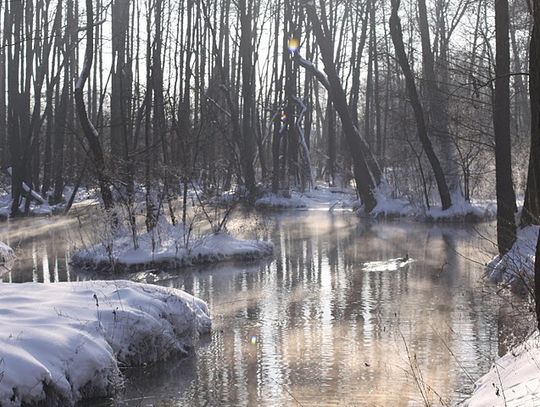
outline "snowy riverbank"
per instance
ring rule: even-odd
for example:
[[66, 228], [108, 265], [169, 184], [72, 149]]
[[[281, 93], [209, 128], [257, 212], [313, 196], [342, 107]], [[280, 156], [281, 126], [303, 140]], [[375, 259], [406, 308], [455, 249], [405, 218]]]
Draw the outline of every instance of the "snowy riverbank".
[[487, 275], [489, 279], [495, 282], [500, 282], [511, 285], [524, 285], [528, 287], [534, 287], [533, 281], [534, 279], [534, 266], [536, 246], [539, 230], [539, 226], [529, 226], [518, 230], [516, 241], [511, 250], [502, 257], [498, 256], [494, 257], [488, 264], [486, 268]]
[[38, 284], [0, 284], [0, 405], [7, 407], [47, 400], [50, 405], [72, 405], [83, 398], [111, 395], [121, 382], [120, 367], [156, 362], [177, 354], [185, 354], [194, 344], [199, 334], [208, 333], [212, 327], [208, 309], [204, 302], [180, 290], [125, 281], [90, 281], [75, 283]]
[[352, 209], [357, 201], [355, 192], [350, 189], [342, 189], [320, 185], [315, 188], [306, 192], [291, 191], [289, 196], [285, 196], [269, 193], [258, 199], [255, 203], [256, 209], [277, 210], [291, 209], [310, 210], [324, 210], [347, 209]]
[[135, 271], [145, 268], [159, 267], [164, 268], [174, 268], [213, 263], [224, 261], [243, 260], [248, 261], [270, 256], [273, 252], [273, 244], [266, 241], [237, 239], [226, 233], [216, 233], [192, 238], [186, 243], [185, 239], [186, 233], [183, 226], [162, 225], [160, 230], [138, 236], [137, 240], [138, 248], [134, 248], [133, 238], [131, 234], [126, 234], [80, 250], [73, 254], [72, 261], [76, 266], [104, 271], [116, 270], [129, 271]]
[[500, 407], [535, 406], [540, 405], [540, 335], [536, 332], [527, 341], [513, 349], [494, 363], [489, 372], [476, 382], [473, 395], [464, 405], [468, 407]]
[[453, 204], [449, 209], [445, 210], [435, 206], [429, 209], [414, 206], [404, 197], [392, 197], [391, 189], [387, 187], [382, 187], [376, 191], [377, 205], [368, 215], [364, 214], [362, 204], [358, 200], [353, 189], [346, 189], [332, 188], [325, 185], [318, 185], [316, 189], [304, 192], [293, 191], [286, 197], [269, 193], [259, 199], [255, 203], [256, 208], [270, 210], [354, 210], [362, 216], [373, 218], [408, 218], [428, 222], [475, 222], [494, 219], [496, 215], [496, 201], [478, 201], [468, 202], [461, 196], [457, 195], [453, 197]]
[[[540, 405], [540, 334], [536, 331], [523, 343], [517, 346], [496, 361], [488, 372], [475, 383], [475, 388], [472, 397], [464, 404], [469, 407], [479, 407]], [[488, 278], [493, 281], [511, 286], [528, 287], [533, 290], [534, 284], [534, 268], [536, 244], [539, 230], [539, 226], [529, 226], [518, 230], [516, 241], [510, 251], [503, 256], [495, 256], [486, 267], [486, 273]]]

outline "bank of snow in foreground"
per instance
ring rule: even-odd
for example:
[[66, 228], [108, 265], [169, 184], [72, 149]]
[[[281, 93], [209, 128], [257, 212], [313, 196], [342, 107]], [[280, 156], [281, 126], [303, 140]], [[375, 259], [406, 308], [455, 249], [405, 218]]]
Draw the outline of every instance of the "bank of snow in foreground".
[[[464, 404], [469, 407], [516, 406], [531, 406], [540, 405], [540, 336], [537, 331], [523, 343], [514, 348], [494, 363], [489, 372], [476, 382], [472, 397]], [[523, 286], [534, 287], [534, 269], [536, 245], [538, 237], [539, 226], [529, 226], [518, 230], [516, 241], [510, 251], [503, 256], [496, 256], [486, 267], [487, 276], [490, 280], [514, 286]]]
[[540, 405], [540, 335], [536, 333], [526, 341], [509, 352], [494, 363], [490, 371], [476, 382], [473, 396], [464, 404], [469, 407], [490, 407], [499, 406], [503, 407], [534, 406]]
[[180, 290], [125, 281], [87, 281], [89, 282], [45, 284], [32, 283], [20, 284], [0, 284], [0, 405], [5, 407], [39, 403], [45, 401], [49, 405], [71, 405], [84, 398], [110, 396], [121, 383], [120, 367], [138, 365], [155, 362], [179, 354], [185, 354], [194, 345], [199, 334], [210, 332], [211, 324], [208, 308], [204, 302]]
[[265, 241], [238, 239], [228, 234], [223, 232], [188, 238], [183, 226], [161, 225], [157, 230], [137, 237], [137, 249], [131, 234], [122, 234], [112, 239], [106, 239], [100, 243], [77, 251], [72, 257], [72, 263], [80, 267], [104, 271], [114, 270], [135, 271], [150, 267], [173, 268], [235, 260], [248, 261], [270, 256], [273, 252], [273, 244]]

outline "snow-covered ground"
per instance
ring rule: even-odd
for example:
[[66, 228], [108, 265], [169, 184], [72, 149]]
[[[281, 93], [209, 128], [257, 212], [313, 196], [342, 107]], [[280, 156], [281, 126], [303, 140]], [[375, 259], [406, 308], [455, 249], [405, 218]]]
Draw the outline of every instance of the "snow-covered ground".
[[[478, 221], [492, 219], [496, 216], [496, 201], [477, 201], [468, 202], [461, 196], [457, 195], [452, 197], [453, 207], [443, 211], [440, 207], [433, 207], [428, 210], [414, 206], [404, 197], [392, 197], [391, 188], [383, 185], [375, 192], [377, 204], [368, 216], [375, 218], [394, 218], [405, 217], [422, 221], [435, 222]], [[260, 209], [335, 210], [340, 209], [355, 210], [362, 215], [362, 205], [357, 199], [354, 190], [348, 189], [330, 188], [320, 183], [315, 189], [303, 193], [292, 191], [289, 198], [269, 193], [256, 201], [255, 206]]]
[[466, 201], [461, 195], [456, 195], [452, 196], [452, 206], [448, 209], [443, 211], [441, 207], [432, 207], [429, 209], [413, 207], [406, 198], [392, 198], [386, 188], [383, 188], [376, 193], [378, 203], [370, 215], [376, 217], [407, 217], [430, 222], [448, 222], [477, 221], [493, 219], [496, 215], [496, 201], [484, 201], [474, 200], [471, 202]]
[[473, 200], [469, 202], [459, 195], [454, 195], [452, 198], [452, 206], [448, 209], [443, 211], [441, 208], [432, 208], [425, 213], [426, 220], [437, 221], [473, 221], [495, 219], [497, 210], [496, 201], [490, 200]]
[[533, 283], [534, 279], [534, 266], [536, 246], [540, 227], [536, 226], [529, 226], [518, 230], [516, 241], [511, 250], [502, 257], [496, 256], [490, 261], [486, 267], [486, 271], [489, 279], [495, 282], [501, 282], [512, 285], [519, 284], [523, 284], [528, 287], [534, 287]]
[[[523, 343], [517, 346], [495, 362], [489, 372], [477, 381], [473, 395], [464, 405], [471, 407], [514, 406], [533, 406], [540, 405], [540, 334], [536, 332]], [[517, 239], [511, 250], [502, 257], [496, 256], [486, 267], [487, 276], [490, 280], [514, 286], [528, 286], [531, 290], [534, 286], [534, 267], [536, 246], [539, 230], [539, 226], [529, 226], [518, 230]]]
[[110, 395], [121, 384], [122, 376], [119, 368], [159, 361], [176, 354], [185, 354], [195, 343], [199, 334], [208, 333], [212, 327], [208, 308], [204, 302], [180, 290], [125, 281], [88, 281], [90, 282], [45, 284], [32, 283], [20, 284], [0, 284], [0, 405], [5, 407], [39, 403], [47, 398], [48, 405], [72, 405], [82, 398]]
[[323, 185], [319, 185], [310, 191], [301, 192], [295, 191], [291, 191], [290, 197], [286, 197], [269, 193], [256, 201], [255, 206], [260, 209], [272, 209], [276, 210], [283, 209], [324, 210], [352, 209], [356, 201], [356, 195], [352, 189], [345, 189], [329, 187]]
[[72, 257], [72, 263], [80, 267], [91, 268], [103, 271], [117, 270], [136, 271], [145, 268], [159, 267], [164, 268], [173, 268], [224, 261], [241, 260], [253, 260], [269, 256], [273, 253], [273, 244], [266, 241], [238, 239], [224, 232], [194, 237], [185, 243], [186, 230], [183, 226], [163, 225], [152, 233], [146, 233], [137, 237], [138, 248], [134, 248], [133, 237], [127, 233], [113, 239], [106, 239], [101, 243], [76, 251]]
[[507, 407], [536, 406], [540, 405], [540, 335], [536, 332], [529, 339], [506, 354], [495, 362], [489, 372], [476, 382], [473, 395], [464, 405], [470, 407], [492, 407], [496, 406]]

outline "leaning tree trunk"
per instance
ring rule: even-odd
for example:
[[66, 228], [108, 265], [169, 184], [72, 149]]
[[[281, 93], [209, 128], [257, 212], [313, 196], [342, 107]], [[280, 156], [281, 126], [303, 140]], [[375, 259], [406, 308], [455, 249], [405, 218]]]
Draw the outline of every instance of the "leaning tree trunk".
[[439, 193], [443, 210], [448, 209], [452, 204], [448, 186], [439, 160], [435, 153], [430, 139], [429, 139], [422, 106], [419, 97], [415, 83], [413, 74], [408, 61], [403, 41], [401, 24], [398, 14], [400, 0], [392, 0], [392, 9], [389, 23], [390, 27], [390, 32], [396, 53], [396, 57], [405, 77], [407, 91], [414, 113], [417, 126], [417, 133], [430, 164], [433, 171], [438, 188]]
[[106, 173], [104, 156], [97, 130], [90, 121], [87, 112], [83, 94], [85, 84], [89, 76], [93, 60], [93, 33], [94, 25], [92, 0], [86, 0], [86, 10], [87, 14], [86, 29], [86, 47], [83, 67], [79, 77], [77, 80], [74, 93], [78, 117], [85, 137], [89, 145], [95, 167], [103, 203], [106, 210], [112, 209], [114, 205], [111, 189], [111, 183]]
[[328, 30], [324, 30], [322, 24], [317, 15], [314, 5], [309, 2], [305, 4], [308, 16], [311, 22], [315, 37], [318, 43], [326, 73], [328, 77], [328, 88], [333, 104], [341, 119], [343, 131], [352, 156], [353, 166], [353, 172], [357, 190], [361, 200], [367, 213], [371, 212], [377, 204], [376, 198], [374, 193], [377, 186], [374, 179], [364, 152], [365, 147], [362, 142], [361, 137], [353, 121], [349, 108], [346, 95], [340, 81], [337, 73], [333, 56], [333, 48], [328, 34]]
[[495, 156], [496, 178], [497, 212], [497, 241], [500, 256], [505, 254], [512, 246], [516, 239], [516, 226], [514, 216], [516, 209], [516, 201], [512, 181], [510, 126], [509, 52], [509, 16], [507, 0], [495, 0], [496, 57], [495, 80], [495, 89], [493, 105], [493, 121], [495, 137]]

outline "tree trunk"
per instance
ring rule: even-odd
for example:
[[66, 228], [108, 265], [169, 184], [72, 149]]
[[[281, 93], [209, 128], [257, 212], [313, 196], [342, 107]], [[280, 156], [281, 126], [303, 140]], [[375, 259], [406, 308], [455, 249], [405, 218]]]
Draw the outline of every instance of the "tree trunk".
[[509, 16], [507, 0], [495, 0], [496, 61], [495, 77], [495, 89], [493, 105], [493, 121], [495, 137], [496, 192], [497, 196], [497, 242], [500, 255], [504, 255], [512, 246], [516, 238], [516, 226], [514, 216], [516, 209], [516, 203], [512, 180], [510, 125], [509, 53]]
[[75, 87], [75, 99], [78, 117], [85, 137], [89, 145], [95, 167], [103, 203], [106, 210], [112, 210], [114, 203], [111, 188], [111, 183], [106, 173], [105, 162], [102, 148], [97, 130], [90, 121], [88, 116], [84, 99], [84, 87], [91, 70], [93, 59], [93, 35], [94, 29], [93, 4], [93, 0], [86, 0], [86, 11], [87, 15], [86, 22], [86, 47], [83, 67]]
[[[6, 59], [5, 55], [6, 45], [6, 37], [4, 32], [0, 44], [0, 166], [7, 164], [8, 154], [6, 108], [7, 108], [6, 101]], [[2, 14], [2, 6], [4, 2], [0, 0], [0, 17]], [[7, 11], [3, 10], [4, 17], [7, 15]]]
[[403, 42], [401, 24], [398, 15], [400, 0], [392, 0], [392, 9], [389, 23], [390, 27], [390, 32], [396, 53], [396, 57], [402, 69], [406, 82], [407, 91], [414, 113], [417, 126], [417, 133], [423, 148], [429, 161], [436, 180], [443, 210], [447, 209], [452, 205], [451, 198], [449, 191], [440, 162], [435, 153], [431, 142], [428, 136], [423, 110], [416, 87], [413, 74], [408, 61]]
[[251, 0], [240, 0], [238, 4], [239, 8], [241, 24], [240, 55], [242, 62], [242, 125], [240, 149], [241, 159], [245, 184], [249, 197], [253, 198], [255, 194], [255, 174], [253, 166], [254, 148], [253, 113], [254, 104], [253, 97], [254, 78], [252, 32], [252, 11], [253, 5]]
[[538, 236], [538, 240], [536, 243], [536, 250], [534, 264], [534, 298], [536, 305], [536, 326], [540, 331], [540, 233]]
[[[455, 147], [452, 141], [449, 133], [447, 103], [447, 95], [444, 94], [443, 87], [443, 82], [448, 70], [445, 52], [441, 49], [440, 63], [438, 67], [440, 72], [447, 72], [442, 75], [440, 84], [435, 72], [435, 60], [431, 46], [429, 27], [426, 4], [425, 0], [419, 0], [418, 4], [419, 26], [421, 35], [422, 53], [422, 64], [427, 96], [428, 106], [429, 127], [435, 140], [439, 142], [439, 152], [442, 158], [442, 165], [445, 177], [448, 181], [449, 189], [453, 194], [460, 194], [459, 179], [458, 172], [456, 168]], [[440, 30], [439, 35], [447, 36], [444, 27], [439, 27]], [[445, 43], [442, 39], [438, 42]]]
[[329, 89], [333, 104], [341, 119], [343, 131], [349, 147], [353, 162], [353, 171], [358, 193], [364, 205], [365, 212], [369, 213], [374, 209], [377, 204], [374, 192], [377, 186], [371, 174], [363, 149], [362, 141], [357, 129], [354, 124], [349, 108], [345, 92], [340, 82], [336, 69], [331, 41], [328, 35], [328, 29], [324, 30], [313, 4], [307, 3], [306, 6], [307, 13], [313, 27], [314, 33], [318, 43], [330, 87]]
[[66, 131], [67, 107], [68, 102], [69, 74], [68, 69], [64, 69], [64, 82], [59, 104], [56, 114], [54, 131], [53, 148], [54, 165], [53, 172], [54, 191], [53, 198], [53, 205], [61, 202], [63, 194], [64, 182], [63, 176], [64, 168], [64, 138]]
[[[533, 26], [530, 43], [529, 78], [529, 84], [531, 115], [531, 132], [530, 151], [527, 183], [521, 221], [521, 226], [533, 224], [540, 224], [540, 88], [540, 25], [537, 21], [540, 17], [540, 10], [535, 11], [535, 22]], [[539, 2], [535, 0], [535, 6]]]
[[[122, 161], [119, 169], [124, 178], [130, 174], [123, 174], [127, 171], [128, 149], [127, 118], [131, 117], [129, 107], [130, 101], [131, 85], [128, 80], [126, 53], [128, 36], [129, 20], [129, 0], [114, 0], [112, 7], [112, 43], [113, 63], [111, 79], [111, 122], [110, 127], [111, 153]], [[130, 183], [127, 177], [126, 182]]]

